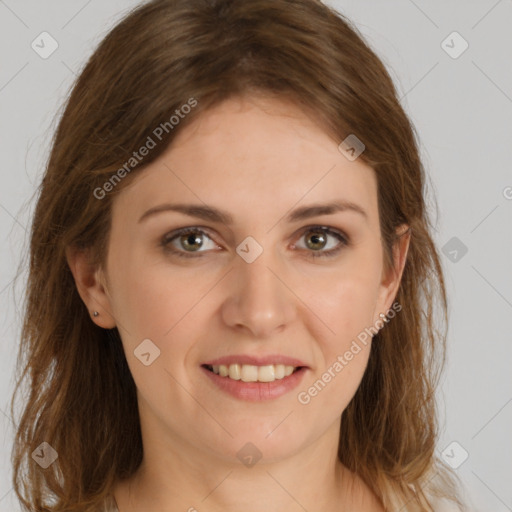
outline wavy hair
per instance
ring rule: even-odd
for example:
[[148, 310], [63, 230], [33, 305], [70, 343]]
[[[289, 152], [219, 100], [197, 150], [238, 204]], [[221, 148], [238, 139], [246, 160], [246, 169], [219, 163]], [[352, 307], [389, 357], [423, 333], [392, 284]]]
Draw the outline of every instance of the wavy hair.
[[[69, 248], [89, 251], [96, 265], [105, 263], [113, 198], [168, 147], [175, 135], [206, 110], [231, 97], [261, 93], [292, 101], [320, 123], [337, 144], [353, 133], [367, 146], [360, 158], [374, 169], [378, 184], [378, 202], [383, 248], [389, 265], [397, 227], [405, 223], [410, 227], [410, 247], [396, 301], [403, 307], [394, 320], [375, 336], [363, 381], [342, 416], [338, 456], [341, 462], [364, 480], [388, 510], [433, 511], [434, 499], [445, 497], [461, 506], [457, 478], [435, 454], [438, 429], [435, 391], [445, 360], [447, 301], [440, 259], [431, 236], [432, 227], [426, 207], [426, 174], [419, 155], [417, 133], [402, 107], [395, 87], [383, 63], [351, 22], [338, 12], [316, 0], [152, 0], [133, 9], [107, 34], [84, 66], [72, 88], [55, 131], [38, 195], [30, 235], [28, 274], [16, 379], [17, 390], [27, 385], [12, 452], [14, 490], [26, 511], [94, 511], [109, 495], [116, 481], [133, 475], [141, 462], [143, 450], [135, 386], [117, 329], [104, 330], [93, 323], [79, 295], [65, 256]], [[126, 164], [158, 126], [166, 126], [148, 157], [126, 169]], [[46, 441], [59, 457], [44, 471], [31, 456]], [[167, 121], [193, 97], [198, 104], [174, 126]], [[125, 176], [111, 187], [103, 186], [124, 166]], [[10, 402], [13, 418], [17, 391]]]

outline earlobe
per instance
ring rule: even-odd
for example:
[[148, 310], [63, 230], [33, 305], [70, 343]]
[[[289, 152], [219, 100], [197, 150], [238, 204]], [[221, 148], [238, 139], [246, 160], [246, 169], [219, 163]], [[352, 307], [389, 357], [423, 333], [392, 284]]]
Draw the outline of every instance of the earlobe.
[[106, 329], [110, 329], [115, 327], [116, 323], [111, 310], [110, 301], [105, 289], [102, 271], [94, 266], [90, 263], [90, 256], [88, 251], [68, 247], [66, 250], [66, 257], [69, 267], [74, 278], [78, 293], [88, 310], [93, 321], [99, 326]]

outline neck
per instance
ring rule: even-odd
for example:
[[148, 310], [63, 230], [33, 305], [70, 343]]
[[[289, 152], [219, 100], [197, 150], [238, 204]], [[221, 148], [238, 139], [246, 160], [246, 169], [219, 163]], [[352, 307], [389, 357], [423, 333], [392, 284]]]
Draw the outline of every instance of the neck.
[[[316, 510], [331, 512], [354, 508], [361, 511], [380, 510], [375, 497], [368, 487], [339, 461], [337, 454], [341, 417], [317, 438], [282, 452], [282, 438], [275, 444], [272, 435], [251, 441], [244, 436], [236, 436], [221, 448], [221, 440], [216, 443], [201, 444], [200, 437], [192, 436], [193, 443], [170, 429], [153, 417], [145, 415], [141, 422], [144, 453], [142, 464], [131, 478], [118, 483], [113, 492], [120, 512], [181, 510], [191, 512], [233, 512], [241, 510], [248, 512], [276, 512], [284, 510], [301, 512]], [[244, 455], [253, 456], [252, 463], [250, 458], [245, 459]], [[294, 436], [292, 429], [288, 436]]]
[[236, 462], [197, 453], [183, 445], [178, 449], [169, 450], [164, 458], [160, 447], [159, 454], [145, 449], [143, 462], [133, 477], [118, 484], [113, 493], [120, 512], [170, 510], [222, 512], [233, 512], [241, 510], [248, 512], [260, 512], [263, 508], [266, 512], [317, 510], [332, 512], [342, 510], [353, 502], [360, 486], [358, 478], [340, 463], [334, 450], [328, 455], [315, 443], [300, 452], [280, 461], [269, 461], [262, 458], [252, 468]]

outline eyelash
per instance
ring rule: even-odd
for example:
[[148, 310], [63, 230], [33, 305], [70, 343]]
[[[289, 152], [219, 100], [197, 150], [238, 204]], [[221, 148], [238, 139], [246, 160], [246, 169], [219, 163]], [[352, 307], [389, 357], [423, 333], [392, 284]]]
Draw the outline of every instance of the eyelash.
[[[328, 258], [336, 256], [343, 248], [349, 245], [349, 238], [343, 233], [325, 226], [317, 225], [305, 227], [299, 239], [307, 233], [315, 231], [320, 231], [328, 235], [332, 235], [339, 240], [340, 244], [336, 247], [327, 251], [320, 251], [306, 250], [310, 254], [307, 256], [313, 259], [318, 258]], [[167, 252], [182, 258], [193, 258], [202, 257], [206, 251], [192, 253], [175, 249], [170, 246], [172, 241], [182, 235], [194, 233], [198, 233], [206, 236], [211, 239], [208, 233], [204, 230], [198, 227], [185, 227], [170, 233], [163, 238], [160, 244]]]

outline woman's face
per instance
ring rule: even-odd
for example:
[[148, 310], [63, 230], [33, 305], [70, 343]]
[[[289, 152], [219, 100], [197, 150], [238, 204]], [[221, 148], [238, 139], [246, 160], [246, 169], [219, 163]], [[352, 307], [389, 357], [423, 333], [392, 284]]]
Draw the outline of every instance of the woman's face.
[[[336, 439], [341, 415], [359, 386], [368, 360], [371, 343], [368, 328], [382, 325], [378, 315], [390, 309], [398, 281], [384, 272], [377, 202], [377, 185], [373, 170], [359, 159], [351, 161], [338, 149], [338, 144], [292, 104], [270, 99], [247, 100], [231, 99], [205, 113], [184, 129], [161, 157], [146, 168], [115, 200], [105, 277], [105, 295], [95, 297], [102, 307], [99, 318], [110, 318], [118, 328], [137, 389], [143, 436], [156, 438], [161, 445], [184, 447], [228, 461], [260, 453], [268, 460], [285, 457], [323, 439]], [[299, 371], [283, 378], [286, 366], [301, 367]], [[215, 366], [218, 376], [204, 365]], [[190, 233], [177, 235], [185, 227]]]

